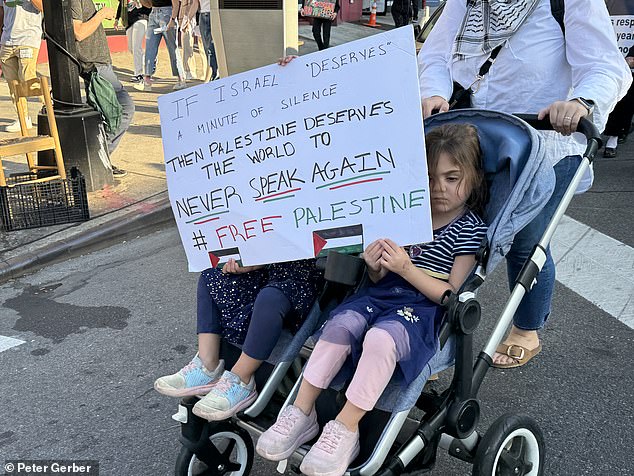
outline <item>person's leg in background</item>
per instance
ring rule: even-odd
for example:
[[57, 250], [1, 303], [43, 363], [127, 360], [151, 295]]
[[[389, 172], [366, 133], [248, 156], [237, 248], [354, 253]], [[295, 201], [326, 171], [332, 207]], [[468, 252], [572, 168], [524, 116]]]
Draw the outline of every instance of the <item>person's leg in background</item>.
[[144, 69], [144, 59], [143, 40], [146, 34], [147, 26], [147, 20], [143, 19], [139, 19], [125, 32], [128, 37], [128, 45], [133, 55], [135, 82], [139, 82], [143, 79]]
[[174, 89], [182, 89], [186, 83], [185, 74], [180, 47], [177, 52], [178, 32], [176, 28], [171, 28], [167, 29], [171, 16], [171, 7], [161, 7], [162, 12], [161, 13], [160, 22], [166, 26], [162, 34], [165, 41], [170, 61], [172, 75], [178, 79]]
[[[117, 77], [111, 65], [107, 65], [101, 64], [96, 66], [97, 71], [103, 78], [108, 80], [112, 85], [115, 91], [117, 98], [123, 109], [122, 115], [119, 127], [116, 131], [112, 131], [106, 135], [107, 137], [109, 155], [112, 156], [121, 139], [131, 124], [135, 109], [133, 100], [129, 94], [125, 89]], [[117, 167], [113, 166], [113, 175], [120, 177], [126, 175], [125, 171]]]
[[[11, 47], [3, 45], [0, 49], [0, 61], [2, 65], [3, 74], [7, 82], [12, 80], [25, 81], [36, 78], [37, 74], [37, 58], [39, 49], [26, 46], [18, 47]], [[20, 125], [18, 120], [17, 120], [5, 127], [6, 132], [20, 132]], [[27, 115], [26, 121], [28, 129], [32, 128], [32, 121], [30, 115]]]
[[196, 68], [196, 64], [194, 56], [194, 44], [193, 27], [195, 26], [190, 23], [186, 29], [180, 31], [181, 38], [181, 42], [183, 49], [182, 56], [183, 54], [183, 66], [186, 80], [190, 80], [197, 79]]
[[211, 31], [210, 12], [204, 12], [199, 15], [200, 22], [199, 27], [204, 47], [208, 62], [208, 69], [204, 79], [207, 82], [218, 77], [218, 65]]
[[332, 22], [331, 20], [324, 20], [323, 23], [323, 39], [324, 49], [329, 47]]
[[[523, 298], [514, 316], [514, 321], [510, 332], [503, 342], [503, 346], [510, 346], [505, 353], [495, 353], [493, 357], [494, 367], [507, 368], [523, 365], [541, 350], [538, 331], [543, 327], [551, 311], [551, 303], [555, 282], [555, 264], [548, 248], [546, 261], [533, 287]], [[517, 278], [526, 260], [542, 236], [574, 175], [580, 162], [580, 156], [565, 157], [555, 165], [556, 185], [552, 196], [538, 216], [515, 236], [513, 244], [507, 256], [507, 270], [510, 290], [514, 287]]]
[[313, 22], [312, 29], [313, 36], [317, 44], [319, 50], [324, 50], [325, 46], [321, 36], [322, 24], [326, 21], [318, 18], [313, 18]]
[[162, 33], [154, 31], [160, 28], [159, 15], [159, 8], [153, 7], [147, 23], [146, 35], [144, 75], [144, 81], [134, 85], [135, 89], [146, 91], [150, 91], [152, 87], [152, 75], [153, 75], [157, 57], [159, 45], [162, 37]]
[[634, 86], [631, 86], [626, 94], [616, 105], [614, 109], [610, 114], [603, 134], [607, 137], [603, 154], [603, 157], [610, 158], [616, 157], [619, 138], [627, 136], [631, 127], [632, 119], [634, 115]]

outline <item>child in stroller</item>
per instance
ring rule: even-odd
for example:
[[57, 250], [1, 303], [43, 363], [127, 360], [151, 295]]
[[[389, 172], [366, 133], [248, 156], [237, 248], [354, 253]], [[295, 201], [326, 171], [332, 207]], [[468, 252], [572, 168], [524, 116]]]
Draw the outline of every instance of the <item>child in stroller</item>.
[[[522, 119], [501, 113], [472, 109], [454, 111], [430, 117], [424, 122], [427, 133], [445, 123], [473, 124], [477, 128], [490, 197], [486, 207], [485, 218], [489, 226], [486, 239], [476, 255], [476, 268], [457, 292], [450, 295], [444, 306], [446, 311], [436, 343], [436, 353], [412, 382], [404, 389], [398, 377], [390, 382], [373, 409], [360, 422], [360, 454], [347, 468], [346, 474], [390, 476], [433, 468], [439, 448], [472, 465], [474, 475], [542, 475], [544, 443], [538, 424], [526, 415], [507, 414], [495, 421], [483, 435], [476, 431], [480, 420], [479, 388], [492, 362], [491, 358], [524, 294], [528, 292], [543, 263], [544, 252], [556, 227], [597, 150], [600, 141], [597, 129], [586, 120], [580, 122], [579, 130], [587, 136], [588, 146], [579, 167], [548, 228], [529, 259], [483, 350], [473, 363], [473, 335], [479, 324], [480, 308], [474, 293], [509, 250], [514, 234], [537, 214], [552, 192], [555, 180], [549, 157], [545, 156], [542, 136]], [[284, 342], [275, 356], [275, 367], [268, 368], [267, 380], [254, 404], [231, 420], [209, 424], [192, 414], [191, 409], [197, 400], [193, 398], [184, 399], [175, 418], [182, 423], [182, 449], [176, 464], [176, 475], [227, 474], [248, 475], [255, 455], [249, 433], [263, 433], [287, 407], [295, 402], [301, 378], [290, 391], [277, 392], [282, 379], [293, 366], [307, 337], [312, 334], [321, 321], [312, 310], [302, 327], [290, 343]], [[318, 422], [322, 425], [335, 417], [342, 409], [337, 400], [339, 388], [325, 390], [316, 402]], [[421, 392], [429, 376], [454, 365], [452, 383], [440, 395]], [[347, 268], [352, 257], [332, 254], [328, 256], [326, 279], [330, 274], [339, 275], [340, 265], [329, 271], [330, 263], [344, 261]], [[299, 447], [289, 458], [292, 462], [305, 456], [309, 449], [305, 444]], [[542, 129], [551, 129], [549, 122], [526, 116], [525, 120]], [[410, 410], [416, 407], [424, 412], [423, 418], [410, 419]], [[317, 315], [330, 311], [320, 303]]]
[[405, 386], [410, 384], [420, 373], [434, 354], [442, 312], [439, 304], [447, 291], [457, 292], [475, 263], [475, 254], [486, 231], [486, 225], [474, 211], [481, 210], [486, 193], [477, 132], [473, 126], [461, 124], [447, 124], [427, 134], [426, 143], [430, 182], [431, 207], [434, 238], [433, 242], [411, 246], [408, 254], [389, 239], [381, 239], [370, 244], [363, 254], [372, 284], [351, 297], [333, 311], [307, 364], [295, 403], [286, 407], [275, 424], [260, 437], [257, 447], [258, 454], [275, 461], [285, 459], [300, 446], [316, 436], [318, 428], [314, 405], [322, 389], [328, 388], [350, 354], [356, 369], [346, 393], [347, 402], [335, 420], [327, 423], [321, 436], [304, 459], [300, 468], [307, 475], [341, 475], [359, 453], [358, 423], [367, 411], [372, 410], [396, 369]]

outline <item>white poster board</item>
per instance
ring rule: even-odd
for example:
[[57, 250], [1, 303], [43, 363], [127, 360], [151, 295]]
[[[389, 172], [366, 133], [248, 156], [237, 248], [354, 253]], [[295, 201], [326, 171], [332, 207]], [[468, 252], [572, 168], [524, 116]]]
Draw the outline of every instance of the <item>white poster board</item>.
[[625, 56], [634, 43], [634, 0], [605, 0], [611, 17], [612, 24], [614, 28], [617, 40], [618, 47], [623, 54]]
[[403, 245], [431, 241], [432, 235], [424, 139], [413, 31], [409, 26], [294, 59], [287, 67], [272, 65], [166, 95], [158, 99], [169, 196], [191, 271], [199, 271], [225, 262], [232, 256], [246, 266], [311, 258], [333, 249], [356, 252], [377, 238], [388, 237]]

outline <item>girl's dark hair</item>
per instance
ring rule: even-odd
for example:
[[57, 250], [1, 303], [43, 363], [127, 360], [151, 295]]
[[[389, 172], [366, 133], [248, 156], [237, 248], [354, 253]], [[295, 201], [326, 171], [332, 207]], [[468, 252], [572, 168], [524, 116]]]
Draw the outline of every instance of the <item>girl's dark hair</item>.
[[463, 183], [472, 190], [464, 205], [482, 217], [487, 199], [487, 190], [482, 163], [480, 146], [476, 128], [466, 124], [445, 124], [435, 128], [426, 134], [426, 148], [428, 168], [430, 171], [436, 168], [440, 156], [444, 153], [448, 155], [463, 172], [463, 176], [460, 184], [461, 188]]

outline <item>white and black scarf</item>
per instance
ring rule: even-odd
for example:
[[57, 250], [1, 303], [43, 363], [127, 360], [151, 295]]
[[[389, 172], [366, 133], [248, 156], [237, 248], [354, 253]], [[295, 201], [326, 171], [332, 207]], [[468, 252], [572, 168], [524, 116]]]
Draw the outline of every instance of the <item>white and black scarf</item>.
[[540, 0], [467, 0], [467, 7], [466, 14], [454, 44], [454, 57], [459, 59], [487, 54], [503, 43], [516, 32], [535, 9]]

